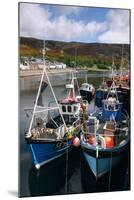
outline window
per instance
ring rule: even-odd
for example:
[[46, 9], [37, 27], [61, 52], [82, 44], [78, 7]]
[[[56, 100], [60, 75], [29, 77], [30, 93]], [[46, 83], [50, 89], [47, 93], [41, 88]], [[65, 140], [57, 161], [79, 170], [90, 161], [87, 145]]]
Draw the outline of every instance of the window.
[[66, 106], [62, 106], [62, 111], [65, 112], [66, 112]]
[[118, 105], [116, 105], [116, 110], [118, 110]]
[[78, 111], [77, 110], [77, 106], [74, 106], [74, 112]]
[[68, 112], [71, 112], [71, 106], [68, 106]]
[[106, 110], [109, 109], [107, 104], [104, 105]]

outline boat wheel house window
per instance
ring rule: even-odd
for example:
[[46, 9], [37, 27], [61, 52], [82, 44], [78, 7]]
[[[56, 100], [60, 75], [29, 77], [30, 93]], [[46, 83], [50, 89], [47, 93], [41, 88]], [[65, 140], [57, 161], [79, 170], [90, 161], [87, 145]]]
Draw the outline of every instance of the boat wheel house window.
[[104, 106], [107, 111], [108, 109], [108, 105], [106, 103]]
[[119, 108], [118, 103], [116, 106], [116, 110], [120, 109]]
[[66, 106], [62, 106], [62, 111], [65, 112], [66, 112]]
[[77, 106], [74, 106], [74, 112], [78, 111], [77, 110]]
[[72, 113], [71, 112], [71, 106], [68, 106], [68, 112]]

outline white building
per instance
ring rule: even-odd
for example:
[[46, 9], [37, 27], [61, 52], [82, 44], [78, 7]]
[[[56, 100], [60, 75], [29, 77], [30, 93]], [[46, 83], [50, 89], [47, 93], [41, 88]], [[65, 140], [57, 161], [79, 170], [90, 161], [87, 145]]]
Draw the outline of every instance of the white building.
[[24, 63], [20, 63], [20, 69], [23, 70], [29, 70], [30, 68], [29, 63], [25, 61]]
[[55, 64], [57, 69], [65, 69], [66, 68], [66, 64], [62, 63], [57, 63]]

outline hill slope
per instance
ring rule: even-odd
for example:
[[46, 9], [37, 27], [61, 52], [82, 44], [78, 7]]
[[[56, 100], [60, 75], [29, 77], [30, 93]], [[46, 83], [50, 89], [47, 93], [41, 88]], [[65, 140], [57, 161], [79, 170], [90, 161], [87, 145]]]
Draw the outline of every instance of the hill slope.
[[[80, 66], [96, 64], [99, 66], [99, 65], [103, 65], [103, 66], [111, 64], [113, 58], [114, 56], [115, 62], [118, 66], [121, 60], [122, 44], [112, 44], [94, 43], [90, 43], [72, 42], [68, 42], [56, 41], [48, 40], [46, 41], [45, 41], [47, 52], [46, 54], [49, 59], [52, 60], [62, 61], [70, 65], [71, 62], [77, 61], [77, 64], [82, 65]], [[37, 57], [41, 56], [41, 50], [43, 47], [44, 41], [42, 40], [37, 39], [33, 38], [20, 37], [20, 55], [22, 56], [26, 56], [30, 57], [34, 56]], [[126, 60], [129, 60], [130, 52], [130, 45], [124, 43], [124, 47], [123, 56]]]

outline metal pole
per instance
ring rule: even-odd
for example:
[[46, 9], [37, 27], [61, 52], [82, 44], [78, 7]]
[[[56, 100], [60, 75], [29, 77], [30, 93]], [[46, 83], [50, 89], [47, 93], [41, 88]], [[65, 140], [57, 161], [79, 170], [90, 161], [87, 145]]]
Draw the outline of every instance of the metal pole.
[[[38, 91], [35, 103], [32, 117], [30, 124], [29, 131], [28, 130], [28, 135], [26, 135], [30, 137], [31, 135], [30, 131], [31, 131], [32, 126], [34, 118], [34, 116], [36, 109], [39, 97], [41, 89], [41, 86], [43, 81], [45, 70], [46, 72], [45, 66], [45, 64], [43, 70], [43, 71], [40, 82]], [[44, 40], [44, 44], [43, 55], [43, 59], [44, 61], [45, 47], [45, 42]]]

